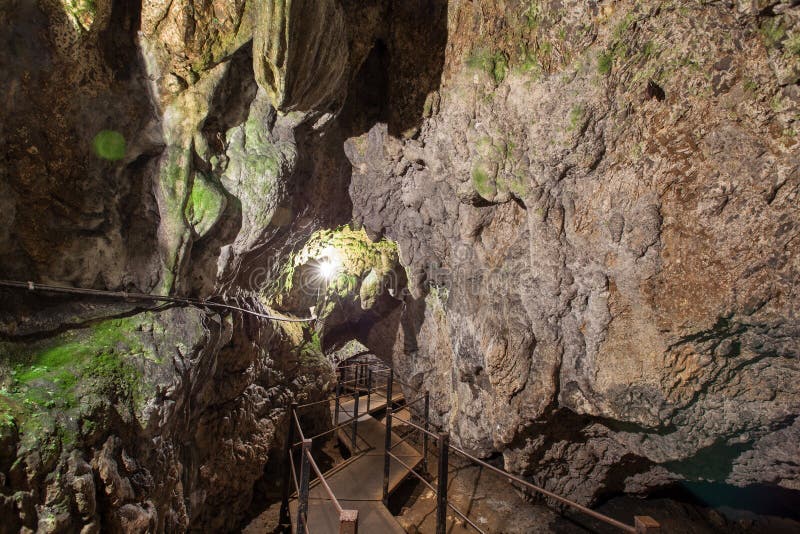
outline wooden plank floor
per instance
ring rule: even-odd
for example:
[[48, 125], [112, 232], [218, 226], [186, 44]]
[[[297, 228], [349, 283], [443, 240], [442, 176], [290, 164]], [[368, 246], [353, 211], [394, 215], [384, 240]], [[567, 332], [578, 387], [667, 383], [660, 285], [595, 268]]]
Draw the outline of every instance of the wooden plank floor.
[[[385, 443], [385, 426], [366, 412], [366, 403], [364, 398], [359, 401], [359, 418], [357, 428], [357, 449], [352, 451], [350, 426], [339, 430], [339, 438], [353, 453], [353, 457], [344, 464], [325, 474], [325, 478], [343, 509], [359, 509], [359, 533], [403, 533], [404, 531], [382, 503], [383, 476]], [[320, 484], [313, 484], [309, 494], [308, 526], [311, 533], [339, 533], [338, 513], [328, 494]], [[408, 443], [402, 442], [396, 435], [392, 435], [393, 453], [412, 468], [418, 465], [422, 459], [421, 453]], [[394, 491], [409, 474], [408, 470], [395, 460], [391, 459], [390, 469], [389, 492]], [[381, 410], [387, 405], [385, 395], [373, 394], [370, 404], [370, 412]], [[354, 401], [341, 403], [339, 421], [343, 422], [352, 417]], [[297, 499], [290, 502], [293, 530], [296, 526]], [[395, 401], [403, 400], [402, 393], [398, 392], [392, 396]], [[333, 402], [331, 406], [333, 417]]]

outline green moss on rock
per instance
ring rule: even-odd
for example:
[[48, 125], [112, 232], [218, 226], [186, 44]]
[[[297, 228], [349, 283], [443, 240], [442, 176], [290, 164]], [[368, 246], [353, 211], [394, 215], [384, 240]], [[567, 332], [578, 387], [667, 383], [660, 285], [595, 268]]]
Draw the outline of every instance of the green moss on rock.
[[224, 194], [212, 179], [198, 172], [195, 176], [191, 191], [185, 209], [185, 215], [187, 220], [197, 234], [201, 237], [209, 232], [221, 217], [226, 205], [226, 198]]
[[569, 120], [568, 131], [573, 131], [579, 128], [583, 123], [585, 115], [585, 107], [581, 105], [576, 105], [572, 107], [569, 116]]
[[476, 165], [472, 171], [472, 183], [476, 191], [482, 197], [488, 200], [492, 200], [497, 191], [493, 180], [491, 179], [486, 170], [479, 165]]
[[521, 143], [510, 133], [495, 132], [494, 138], [487, 136], [478, 139], [475, 145], [475, 154], [472, 162], [471, 183], [476, 193], [489, 202], [507, 202], [513, 195], [522, 200], [529, 194], [529, 188], [526, 170], [520, 163], [522, 154], [518, 147]]
[[471, 52], [466, 61], [467, 66], [473, 69], [484, 71], [492, 77], [496, 84], [501, 83], [505, 78], [507, 74], [509, 65], [508, 57], [501, 51], [492, 51], [484, 47], [476, 47]]
[[0, 421], [7, 426], [14, 425], [21, 436], [23, 445], [33, 447], [36, 443], [57, 441], [63, 446], [75, 440], [78, 434], [77, 419], [93, 410], [93, 403], [105, 398], [133, 414], [145, 399], [146, 387], [143, 383], [139, 364], [142, 359], [157, 361], [154, 352], [145, 346], [138, 332], [147, 320], [147, 313], [133, 318], [108, 320], [89, 327], [69, 331], [52, 338], [21, 347], [8, 343], [0, 344]]
[[[380, 281], [376, 286], [383, 287], [382, 280], [394, 272], [399, 262], [396, 243], [384, 239], [374, 242], [369, 239], [364, 230], [345, 225], [334, 229], [326, 229], [315, 232], [298, 252], [291, 255], [274, 284], [269, 288], [265, 297], [270, 304], [282, 305], [299, 282], [300, 273], [303, 269], [316, 268], [318, 262], [334, 254], [339, 263], [339, 267], [335, 277], [328, 282], [319, 281], [321, 303], [317, 313], [322, 318], [329, 310], [325, 304], [330, 298], [355, 300], [359, 298], [364, 279], [371, 273]], [[368, 291], [367, 299], [378, 298]], [[377, 291], [377, 287], [373, 287], [372, 292]]]
[[609, 75], [613, 67], [614, 59], [614, 54], [613, 50], [602, 51], [598, 56], [597, 65], [598, 72], [603, 75]]
[[97, 6], [96, 5], [96, 0], [60, 0], [66, 13], [72, 21], [75, 26], [85, 31], [90, 29], [96, 17]]

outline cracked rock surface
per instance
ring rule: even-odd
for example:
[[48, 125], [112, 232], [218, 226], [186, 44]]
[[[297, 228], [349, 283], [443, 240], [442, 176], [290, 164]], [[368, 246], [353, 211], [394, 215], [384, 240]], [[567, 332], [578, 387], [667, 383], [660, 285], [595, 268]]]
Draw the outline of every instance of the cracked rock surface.
[[275, 484], [289, 403], [322, 398], [332, 383], [331, 365], [353, 338], [394, 367], [406, 383], [430, 392], [433, 423], [477, 455], [501, 457], [506, 468], [584, 504], [622, 493], [644, 494], [680, 481], [799, 490], [800, 384], [798, 301], [800, 150], [800, 7], [793, 1], [672, 1], [386, 0], [198, 1], [8, 0], [0, 6], [0, 278], [90, 288], [208, 298], [264, 313], [275, 302], [289, 303], [285, 312], [304, 317], [315, 296], [299, 291], [275, 295], [287, 265], [309, 240], [351, 222], [350, 233], [393, 241], [345, 285], [317, 325], [276, 324], [213, 309], [0, 291], [0, 532], [169, 532], [234, 530], [248, 513], [255, 487]]
[[[799, 11], [787, 1], [758, 12], [745, 3], [667, 3], [659, 5], [562, 2], [515, 18], [509, 7], [450, 5], [446, 77], [417, 136], [399, 139], [379, 124], [352, 143], [353, 178], [350, 187], [355, 217], [370, 232], [396, 239], [412, 283], [401, 318], [376, 328], [372, 344], [393, 358], [406, 381], [431, 392], [437, 420], [458, 442], [483, 456], [502, 451], [507, 469], [526, 474], [547, 488], [588, 503], [615, 491], [643, 492], [676, 480], [706, 480], [742, 485], [765, 483], [797, 489], [797, 463], [788, 444], [797, 441], [798, 389], [798, 184], [798, 63], [763, 30], [779, 26], [796, 36]], [[527, 43], [522, 60], [515, 39]]]

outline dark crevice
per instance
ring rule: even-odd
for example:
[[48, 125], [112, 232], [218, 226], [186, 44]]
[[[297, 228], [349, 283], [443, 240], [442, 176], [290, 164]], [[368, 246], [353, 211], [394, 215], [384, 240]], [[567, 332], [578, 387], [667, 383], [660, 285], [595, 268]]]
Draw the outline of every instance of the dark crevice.
[[216, 88], [209, 109], [208, 116], [204, 123], [202, 132], [213, 153], [220, 154], [225, 152], [225, 137], [228, 130], [243, 123], [248, 117], [250, 106], [256, 95], [258, 89], [252, 65], [252, 43], [248, 43], [232, 55], [226, 75]]
[[136, 33], [140, 29], [141, 11], [141, 2], [136, 0], [116, 0], [111, 5], [111, 14], [108, 26], [99, 35], [98, 44], [103, 54], [106, 63], [113, 72], [116, 81], [128, 81], [142, 71], [139, 59], [139, 55], [135, 39]]

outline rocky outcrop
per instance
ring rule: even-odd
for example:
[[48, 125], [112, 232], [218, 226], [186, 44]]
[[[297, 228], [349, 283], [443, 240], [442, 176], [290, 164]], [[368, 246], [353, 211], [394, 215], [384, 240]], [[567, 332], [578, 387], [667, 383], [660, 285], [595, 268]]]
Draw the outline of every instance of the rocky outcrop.
[[176, 308], [160, 312], [148, 312], [71, 329], [66, 333], [31, 342], [6, 342], [0, 347], [6, 363], [15, 362], [13, 382], [3, 390], [2, 404], [4, 419], [0, 431], [2, 437], [3, 503], [3, 532], [12, 532], [24, 527], [46, 531], [183, 531], [197, 524], [220, 530], [237, 521], [249, 505], [249, 496], [270, 456], [276, 453], [286, 421], [286, 406], [294, 398], [316, 398], [330, 379], [327, 366], [306, 357], [299, 369], [286, 341], [281, 353], [283, 333], [265, 329], [254, 320], [239, 316], [223, 318], [197, 310]]
[[479, 5], [450, 4], [446, 81], [429, 98], [429, 115], [417, 136], [402, 140], [380, 125], [350, 143], [354, 174], [350, 189], [355, 216], [370, 232], [397, 240], [412, 287], [399, 323], [380, 325], [368, 340], [376, 350], [394, 354], [394, 364], [408, 381], [431, 391], [439, 422], [464, 446], [484, 455], [502, 451], [508, 469], [529, 475], [543, 486], [586, 502], [616, 491], [639, 492], [677, 480], [712, 480], [740, 485], [762, 483], [796, 487], [797, 475], [785, 444], [796, 438], [798, 325], [796, 317], [797, 227], [799, 68], [796, 45], [800, 12], [788, 2], [775, 2], [759, 10], [745, 3], [665, 4], [523, 3], [517, 7], [483, 2]]
[[[50, 2], [10, 2], [0, 8], [5, 48], [0, 54], [8, 74], [0, 83], [6, 99], [0, 122], [1, 277], [95, 288], [172, 294], [226, 300], [260, 312], [282, 289], [276, 282], [293, 253], [318, 230], [348, 223], [351, 209], [347, 191], [351, 168], [343, 150], [344, 139], [378, 119], [387, 108], [376, 99], [369, 75], [388, 71], [386, 54], [372, 54], [376, 39], [386, 38], [399, 66], [392, 79], [410, 88], [412, 48], [401, 36], [403, 25], [427, 15], [427, 10], [391, 15], [387, 1], [364, 7], [361, 2], [126, 2], [67, 0]], [[385, 242], [387, 254], [369, 252], [363, 232], [350, 229], [365, 257], [331, 288], [331, 296], [346, 295], [347, 310], [326, 301], [318, 331], [296, 324], [283, 325], [195, 308], [147, 308], [146, 304], [81, 297], [63, 298], [3, 290], [0, 311], [0, 420], [2, 432], [2, 532], [26, 528], [46, 530], [172, 531], [233, 529], [249, 506], [253, 487], [282, 438], [285, 410], [290, 401], [322, 395], [328, 386], [329, 365], [322, 357], [323, 344], [342, 345], [353, 315], [367, 310], [376, 317], [398, 304], [384, 290], [383, 278], [398, 270], [395, 248]], [[406, 125], [413, 119], [421, 92], [417, 89], [398, 92]], [[315, 299], [302, 296], [283, 312], [306, 316]], [[347, 294], [348, 288], [363, 295], [363, 303]], [[418, 24], [409, 38], [426, 34]]]
[[[0, 507], [3, 530], [171, 531], [232, 529], [249, 505], [252, 489], [280, 440], [287, 403], [324, 394], [330, 380], [328, 359], [354, 337], [398, 370], [407, 382], [431, 392], [434, 421], [463, 446], [483, 455], [502, 453], [506, 467], [584, 503], [614, 492], [643, 493], [678, 480], [710, 480], [739, 485], [765, 484], [798, 489], [798, 471], [790, 445], [798, 438], [797, 210], [798, 168], [798, 8], [795, 2], [586, 2], [395, 0], [144, 2], [9, 1], [0, 7], [3, 110], [0, 125], [0, 277], [86, 287], [214, 298], [265, 312], [267, 304], [304, 317], [313, 305], [321, 318], [314, 327], [276, 324], [192, 307], [147, 308], [131, 302], [45, 296], [3, 290], [0, 311]], [[354, 260], [323, 291], [299, 292], [301, 275], [316, 268], [322, 245], [343, 238]]]
[[[0, 8], [8, 76], [1, 81], [6, 97], [2, 121], [2, 278], [46, 281], [62, 285], [239, 299], [239, 306], [263, 311], [259, 298], [289, 250], [318, 228], [344, 222], [337, 210], [308, 209], [309, 200], [292, 198], [298, 153], [320, 144], [312, 126], [332, 106], [341, 106], [347, 63], [346, 42], [330, 79], [318, 72], [298, 73], [297, 64], [319, 45], [332, 49], [342, 38], [330, 21], [305, 17], [298, 32], [298, 3], [272, 20], [291, 29], [291, 39], [277, 49], [261, 49], [266, 32], [254, 39], [253, 23], [267, 4], [234, 2], [195, 6], [190, 2], [13, 2]], [[321, 395], [329, 385], [329, 367], [317, 347], [301, 350], [306, 333], [242, 315], [191, 308], [144, 309], [132, 303], [88, 298], [57, 298], [4, 290], [0, 310], [0, 443], [1, 531], [173, 531], [233, 529], [249, 507], [253, 488], [282, 442], [288, 403]], [[321, 180], [305, 189], [309, 197], [346, 198], [346, 187], [325, 191], [328, 181]], [[256, 73], [269, 62], [276, 62], [280, 85], [259, 87]], [[329, 67], [332, 56], [321, 59], [320, 69]], [[327, 81], [309, 89], [308, 79]], [[314, 212], [299, 222], [295, 213]]]
[[340, 3], [335, 0], [290, 0], [260, 7], [254, 21], [255, 72], [258, 83], [268, 91], [274, 108], [284, 111], [324, 109], [332, 95], [338, 95], [341, 106], [348, 67], [348, 51], [343, 11]]

